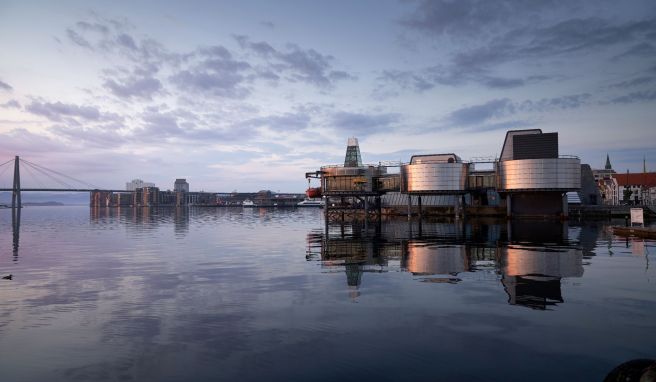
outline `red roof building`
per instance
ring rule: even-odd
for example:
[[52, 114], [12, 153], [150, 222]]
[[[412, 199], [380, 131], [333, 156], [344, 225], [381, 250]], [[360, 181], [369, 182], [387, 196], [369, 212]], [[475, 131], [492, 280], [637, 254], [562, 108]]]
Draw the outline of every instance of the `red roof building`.
[[616, 179], [619, 186], [644, 186], [648, 188], [656, 187], [656, 172], [649, 172], [645, 173], [615, 173], [611, 176]]

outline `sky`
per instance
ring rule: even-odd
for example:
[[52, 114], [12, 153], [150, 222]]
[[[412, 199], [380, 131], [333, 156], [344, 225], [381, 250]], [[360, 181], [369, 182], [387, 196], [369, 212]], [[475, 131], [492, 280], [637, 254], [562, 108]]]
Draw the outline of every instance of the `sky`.
[[[656, 1], [559, 1], [413, 0], [391, 1], [111, 1], [0, 1], [0, 164], [17, 156], [102, 188], [123, 188], [134, 177], [155, 183], [162, 189], [172, 189], [175, 178], [186, 178], [192, 191], [245, 192], [266, 189], [282, 192], [301, 192], [307, 187], [304, 172], [317, 170], [322, 165], [343, 163], [348, 136], [358, 137], [364, 162], [409, 161], [412, 154], [455, 153], [466, 160], [498, 156], [507, 130], [535, 128], [559, 133], [560, 154], [576, 155], [596, 169], [604, 166], [607, 152], [616, 171], [642, 171], [644, 158], [649, 172], [656, 168]], [[23, 171], [23, 188], [43, 179]], [[1, 179], [0, 187], [11, 187], [8, 170]]]

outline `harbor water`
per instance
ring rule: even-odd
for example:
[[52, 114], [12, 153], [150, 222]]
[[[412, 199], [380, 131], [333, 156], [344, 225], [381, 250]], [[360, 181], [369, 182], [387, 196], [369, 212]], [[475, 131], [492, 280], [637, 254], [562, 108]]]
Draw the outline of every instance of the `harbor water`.
[[18, 227], [10, 209], [0, 210], [0, 277], [0, 298], [0, 380], [7, 381], [296, 381], [436, 380], [453, 381], [600, 381], [618, 365], [637, 359], [656, 359], [656, 241], [613, 236], [610, 221], [566, 222], [484, 220], [450, 221], [385, 220], [381, 222], [344, 222], [325, 225], [321, 209], [200, 208], [113, 209], [68, 207], [23, 207]]

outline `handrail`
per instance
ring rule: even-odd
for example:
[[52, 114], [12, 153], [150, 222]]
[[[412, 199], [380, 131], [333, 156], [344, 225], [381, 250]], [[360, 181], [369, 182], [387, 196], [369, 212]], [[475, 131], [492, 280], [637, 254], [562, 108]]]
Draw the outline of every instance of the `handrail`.
[[321, 168], [357, 168], [380, 167], [399, 167], [407, 163], [400, 162], [386, 161], [384, 162], [380, 162], [376, 164], [364, 164], [361, 166], [345, 166], [340, 164], [328, 165], [322, 165]]

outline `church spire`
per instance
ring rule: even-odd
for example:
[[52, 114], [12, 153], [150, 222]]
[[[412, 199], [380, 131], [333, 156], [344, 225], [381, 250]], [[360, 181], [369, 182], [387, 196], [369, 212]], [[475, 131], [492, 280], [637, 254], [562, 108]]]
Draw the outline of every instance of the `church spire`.
[[607, 155], [605, 167], [606, 170], [611, 170], [612, 168], [609, 157], [608, 152]]

